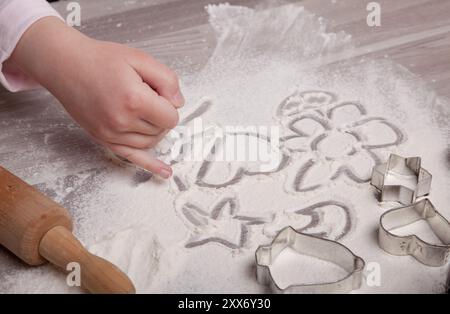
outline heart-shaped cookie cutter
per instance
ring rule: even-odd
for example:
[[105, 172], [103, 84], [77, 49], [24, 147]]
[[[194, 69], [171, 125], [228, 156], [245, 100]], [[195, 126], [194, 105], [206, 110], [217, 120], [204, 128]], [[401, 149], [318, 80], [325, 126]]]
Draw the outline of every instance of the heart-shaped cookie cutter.
[[[417, 198], [429, 194], [431, 185], [432, 175], [426, 170], [421, 167], [421, 157], [413, 157], [405, 158], [395, 154], [391, 154], [387, 162], [375, 166], [372, 173], [371, 183], [375, 188], [381, 192], [380, 201], [395, 201], [407, 205], [414, 203]], [[411, 172], [415, 176], [413, 186], [401, 182], [404, 178], [411, 176]]]
[[[386, 212], [381, 216], [380, 220], [378, 238], [380, 247], [385, 251], [391, 254], [401, 256], [408, 255], [412, 256], [425, 265], [438, 267], [446, 264], [450, 257], [450, 222], [439, 213], [428, 199], [424, 199], [411, 205], [401, 207], [390, 210]], [[390, 231], [416, 222], [422, 219], [427, 222], [437, 237], [442, 241], [443, 245], [431, 244], [426, 242], [415, 235], [401, 236], [395, 235]]]
[[[356, 256], [352, 251], [345, 246], [335, 241], [329, 240], [298, 232], [291, 227], [286, 227], [278, 233], [270, 245], [258, 247], [255, 254], [256, 262], [256, 274], [257, 280], [260, 284], [269, 286], [272, 292], [277, 293], [346, 293], [361, 287], [365, 262], [361, 257]], [[274, 279], [271, 273], [270, 267], [282, 251], [288, 247], [293, 249], [298, 253], [314, 257], [331, 262], [341, 267], [348, 272], [347, 276], [338, 281], [326, 283], [308, 284], [291, 285], [285, 288], [281, 288]]]

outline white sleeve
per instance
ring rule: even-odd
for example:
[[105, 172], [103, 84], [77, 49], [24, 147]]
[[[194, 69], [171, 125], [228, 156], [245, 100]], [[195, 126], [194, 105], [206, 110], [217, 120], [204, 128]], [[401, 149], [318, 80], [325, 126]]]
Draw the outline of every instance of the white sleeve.
[[39, 86], [35, 82], [16, 67], [8, 63], [8, 67], [3, 64], [9, 58], [23, 34], [32, 24], [43, 17], [52, 16], [61, 18], [59, 14], [44, 0], [0, 0], [0, 82], [4, 87], [13, 92], [33, 88]]

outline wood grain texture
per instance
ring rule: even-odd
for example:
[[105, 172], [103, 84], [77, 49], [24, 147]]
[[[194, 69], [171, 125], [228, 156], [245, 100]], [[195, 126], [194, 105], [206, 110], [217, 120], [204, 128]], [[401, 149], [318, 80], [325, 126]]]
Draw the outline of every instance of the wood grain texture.
[[[450, 97], [450, 91], [447, 87], [450, 82], [450, 62], [447, 61], [450, 54], [450, 1], [442, 0], [403, 0], [399, 1], [385, 0], [377, 1], [381, 6], [382, 14], [381, 27], [368, 27], [366, 22], [367, 12], [366, 7], [369, 0], [351, 0], [341, 1], [319, 0], [305, 0], [301, 1], [289, 0], [282, 3], [299, 3], [307, 9], [329, 20], [330, 31], [344, 31], [352, 35], [357, 47], [368, 48], [367, 55], [383, 58], [387, 56], [406, 67], [429, 83], [441, 95]], [[80, 30], [95, 38], [125, 43], [141, 48], [170, 63], [176, 57], [192, 57], [197, 62], [205, 61], [213, 46], [210, 30], [207, 26], [207, 15], [204, 8], [207, 4], [224, 2], [215, 0], [171, 0], [129, 1], [81, 0], [85, 22]], [[251, 7], [261, 6], [266, 2], [258, 0], [235, 0], [226, 2], [236, 5], [243, 5]], [[59, 3], [56, 8], [64, 15], [65, 3]], [[200, 51], [200, 57], [196, 57]]]
[[44, 196], [34, 188], [28, 185], [5, 169], [0, 166], [0, 243], [29, 265], [39, 265], [45, 263], [39, 252], [39, 245], [41, 240], [48, 231], [57, 226], [63, 226], [69, 230], [73, 229], [71, 219], [67, 211], [56, 203]]
[[[75, 210], [73, 204], [86, 193], [97, 190], [94, 180], [105, 168], [112, 167], [101, 148], [90, 140], [84, 131], [79, 128], [65, 112], [60, 104], [48, 92], [40, 90], [12, 94], [0, 88], [0, 165], [4, 166], [51, 197], [55, 197], [54, 192], [47, 186], [56, 181], [69, 190], [58, 202], [71, 211]], [[329, 27], [330, 31], [344, 31], [352, 35], [359, 57], [366, 55], [375, 59], [388, 57], [407, 68], [443, 96], [450, 97], [450, 17], [450, 0], [379, 0], [382, 10], [382, 27], [368, 28], [366, 21], [368, 0], [317, 0], [290, 0], [285, 2], [295, 2], [330, 21]], [[123, 43], [146, 51], [183, 74], [188, 75], [198, 72], [207, 61], [215, 45], [214, 38], [204, 6], [210, 3], [219, 3], [224, 1], [212, 0], [78, 0], [82, 8], [82, 25], [80, 31], [95, 38]], [[231, 4], [253, 7], [264, 5], [262, 0], [227, 0]], [[66, 15], [66, 2], [59, 2], [54, 5], [62, 15]], [[86, 178], [79, 182], [72, 182], [79, 177]], [[443, 119], [448, 121], [448, 116]]]
[[[450, 52], [450, 0], [379, 0], [382, 10], [381, 27], [369, 28], [366, 22], [366, 4], [370, 1], [352, 0], [341, 1], [319, 0], [309, 0], [299, 1], [285, 1], [299, 3], [309, 10], [329, 20], [330, 31], [345, 31], [353, 36], [358, 57], [366, 55], [376, 59], [388, 57], [406, 67], [432, 87], [442, 96], [450, 97], [450, 64], [449, 60]], [[83, 130], [78, 127], [65, 112], [57, 101], [48, 92], [41, 90], [12, 94], [0, 89], [0, 163], [24, 179], [46, 192], [45, 184], [58, 179], [65, 180], [75, 173], [96, 172], [110, 166], [100, 147], [92, 142]], [[209, 3], [220, 3], [220, 0], [95, 0], [80, 0], [82, 11], [81, 31], [94, 38], [122, 43], [144, 50], [170, 65], [182, 74], [189, 75], [199, 71], [211, 55], [215, 43], [204, 6]], [[253, 0], [231, 0], [231, 4], [253, 7], [264, 5], [265, 1]], [[65, 17], [67, 3], [62, 1], [54, 4], [58, 11]], [[65, 207], [70, 207], [71, 198], [77, 197], [70, 192], [62, 201]], [[68, 170], [55, 173], [54, 168]]]
[[114, 265], [104, 259], [89, 253], [70, 231], [63, 227], [59, 226], [54, 228], [47, 232], [41, 241], [39, 247], [40, 254], [53, 264], [65, 271], [68, 264], [75, 262], [80, 266], [81, 286], [93, 293], [100, 294], [133, 294], [136, 292], [133, 284], [129, 278], [119, 269]]
[[[450, 1], [442, 0], [379, 0], [382, 10], [381, 27], [369, 28], [366, 22], [366, 4], [370, 1], [352, 0], [341, 1], [319, 0], [298, 1], [292, 0], [284, 2], [298, 2], [307, 9], [329, 20], [330, 31], [345, 31], [353, 36], [358, 57], [366, 55], [376, 59], [388, 57], [401, 64], [425, 81], [442, 96], [450, 97], [450, 64], [449, 60], [450, 52]], [[0, 164], [39, 187], [50, 181], [68, 177], [76, 173], [95, 172], [110, 166], [100, 147], [92, 142], [83, 130], [78, 127], [65, 112], [57, 101], [48, 92], [41, 90], [13, 94], [0, 89]], [[222, 2], [217, 0], [134, 0], [130, 1], [112, 0], [80, 0], [82, 11], [82, 25], [79, 30], [97, 39], [114, 41], [139, 48], [167, 63], [181, 73], [187, 75], [198, 72], [208, 59], [215, 44], [213, 35], [204, 6], [209, 3]], [[266, 2], [257, 0], [231, 0], [231, 4], [250, 6], [261, 6]], [[66, 2], [61, 2], [54, 5], [63, 16], [67, 15]], [[76, 197], [69, 193], [63, 205], [70, 208], [70, 197]], [[52, 171], [55, 167], [68, 170], [59, 174]]]
[[[107, 261], [88, 252], [72, 233], [72, 222], [69, 213], [59, 205], [0, 166], [0, 245], [5, 247], [29, 265], [39, 265], [48, 261], [65, 271], [68, 264], [74, 262], [80, 264], [81, 285], [89, 291], [96, 293], [135, 293], [135, 289], [129, 278], [114, 265]], [[66, 279], [62, 275], [61, 280]]]

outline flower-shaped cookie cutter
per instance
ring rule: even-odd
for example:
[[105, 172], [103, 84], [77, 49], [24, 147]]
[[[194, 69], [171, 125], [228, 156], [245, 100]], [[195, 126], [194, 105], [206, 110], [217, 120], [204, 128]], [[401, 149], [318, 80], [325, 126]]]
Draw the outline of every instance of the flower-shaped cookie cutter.
[[[428, 199], [424, 199], [411, 205], [406, 206], [393, 209], [386, 212], [381, 216], [380, 221], [378, 237], [380, 247], [389, 254], [401, 256], [410, 255], [425, 265], [437, 267], [445, 265], [450, 260], [450, 222], [439, 213]], [[415, 235], [401, 236], [395, 235], [390, 231], [416, 222], [422, 219], [427, 222], [435, 234], [441, 241], [443, 245], [431, 244], [426, 242]]]
[[[256, 262], [256, 276], [258, 283], [269, 286], [273, 293], [346, 293], [361, 287], [365, 262], [361, 257], [356, 256], [352, 251], [345, 246], [337, 242], [298, 232], [291, 227], [286, 227], [278, 233], [270, 245], [258, 247], [255, 254]], [[341, 267], [348, 272], [347, 276], [337, 281], [327, 283], [307, 284], [291, 285], [285, 288], [281, 288], [274, 279], [271, 272], [270, 267], [282, 251], [288, 246], [301, 254], [312, 256], [327, 261], [329, 261]]]
[[390, 201], [394, 201], [399, 202], [405, 205], [409, 205], [415, 202], [418, 197], [426, 196], [430, 191], [432, 176], [429, 172], [421, 167], [421, 157], [414, 157], [406, 158], [393, 154], [391, 154], [387, 162], [374, 167], [371, 180], [371, 185], [381, 192], [380, 199], [381, 202]]

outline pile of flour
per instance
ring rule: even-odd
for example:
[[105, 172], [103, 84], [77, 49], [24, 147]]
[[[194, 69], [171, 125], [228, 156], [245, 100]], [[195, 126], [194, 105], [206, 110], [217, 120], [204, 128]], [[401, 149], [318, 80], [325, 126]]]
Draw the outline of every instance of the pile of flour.
[[[118, 167], [108, 164], [99, 172], [85, 172], [73, 175], [77, 178], [69, 191], [60, 187], [65, 183], [53, 180], [45, 185], [54, 193], [54, 198], [63, 200], [66, 194], [72, 192], [71, 202], [66, 203], [74, 217], [77, 235], [93, 252], [114, 262], [129, 275], [140, 292], [258, 293], [267, 291], [257, 284], [254, 275], [254, 252], [258, 245], [269, 243], [277, 231], [288, 225], [303, 231], [340, 241], [368, 262], [379, 263], [381, 271], [381, 287], [364, 286], [357, 292], [443, 292], [447, 269], [426, 267], [409, 257], [397, 257], [386, 254], [377, 245], [376, 233], [380, 215], [395, 204], [379, 205], [368, 182], [373, 164], [386, 160], [390, 153], [422, 157], [424, 167], [434, 174], [431, 199], [443, 215], [450, 218], [450, 204], [446, 130], [440, 128], [435, 117], [449, 114], [432, 110], [448, 107], [422, 82], [405, 69], [389, 61], [352, 58], [353, 44], [350, 34], [328, 32], [326, 21], [295, 4], [261, 10], [225, 5], [206, 7], [217, 39], [216, 48], [204, 69], [183, 85], [187, 103], [185, 117], [206, 98], [213, 103], [202, 115], [203, 122], [210, 126], [279, 126], [285, 139], [281, 148], [286, 159], [279, 169], [258, 174], [246, 163], [218, 162], [206, 165], [202, 162], [180, 162], [174, 165], [174, 179], [162, 181], [128, 167]], [[19, 292], [80, 292], [66, 286], [60, 275], [49, 266], [32, 269], [15, 265], [15, 259], [2, 256], [6, 271], [0, 284], [0, 291]], [[300, 259], [288, 250], [274, 270], [282, 284], [334, 280], [346, 274], [329, 263], [309, 258]]]

